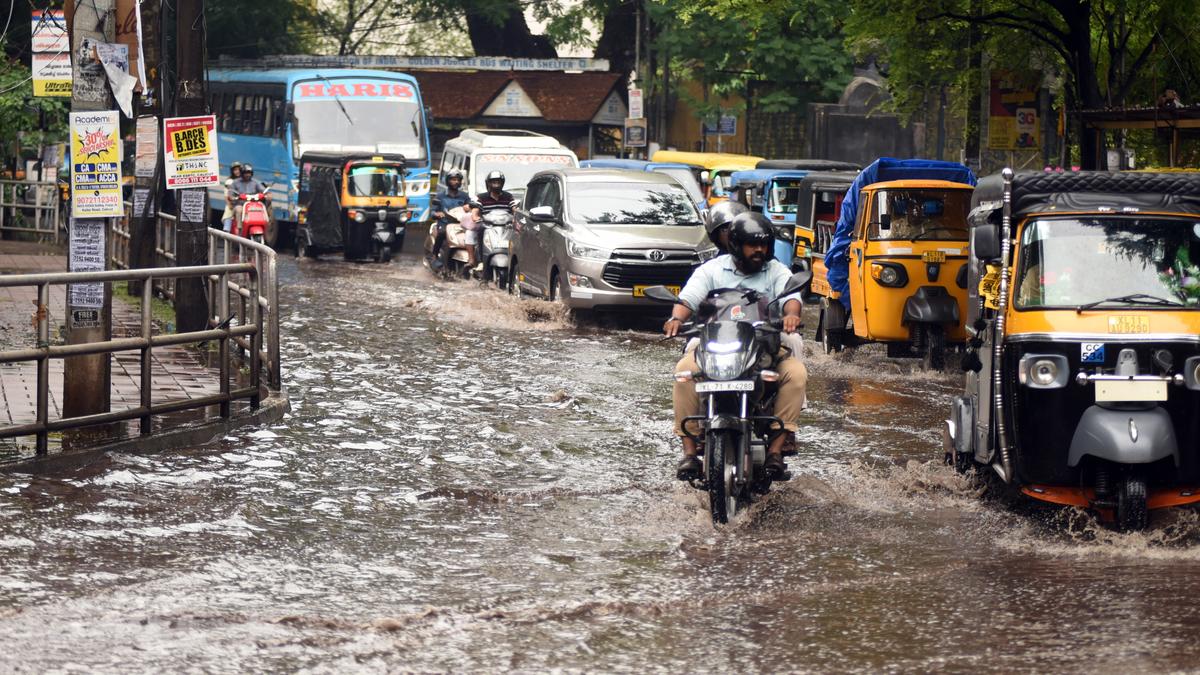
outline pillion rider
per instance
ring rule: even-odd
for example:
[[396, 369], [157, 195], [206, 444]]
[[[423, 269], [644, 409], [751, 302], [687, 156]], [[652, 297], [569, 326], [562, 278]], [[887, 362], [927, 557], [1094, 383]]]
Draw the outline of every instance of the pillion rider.
[[[786, 266], [773, 259], [774, 236], [770, 221], [760, 213], [741, 213], [730, 222], [729, 254], [719, 256], [697, 268], [679, 294], [682, 304], [674, 305], [671, 316], [662, 327], [667, 337], [676, 336], [682, 323], [690, 319], [709, 293], [718, 289], [755, 290], [770, 302], [779, 298], [792, 274]], [[776, 432], [770, 439], [764, 469], [774, 478], [781, 477], [787, 469], [782, 457], [787, 443], [793, 444], [798, 419], [805, 402], [807, 369], [791, 348], [781, 347], [775, 369], [780, 376], [773, 414], [784, 423], [785, 431]], [[696, 442], [682, 433], [682, 425], [686, 417], [702, 414], [701, 402], [693, 380], [681, 381], [676, 379], [673, 392], [675, 431], [683, 443], [683, 457], [677, 465], [677, 479], [688, 480], [700, 477], [702, 466]], [[784, 334], [795, 334], [801, 324], [801, 303], [798, 292], [781, 300]], [[689, 349], [675, 367], [675, 372], [698, 371], [693, 349]], [[689, 429], [698, 434], [698, 428], [694, 426]]]

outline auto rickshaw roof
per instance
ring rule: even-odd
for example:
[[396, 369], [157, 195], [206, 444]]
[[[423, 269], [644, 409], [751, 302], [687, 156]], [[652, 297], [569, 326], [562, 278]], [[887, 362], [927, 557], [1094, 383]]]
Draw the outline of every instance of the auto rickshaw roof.
[[758, 162], [755, 168], [760, 169], [819, 171], [859, 171], [862, 167], [856, 163], [823, 159], [810, 159], [769, 159]]
[[810, 173], [806, 171], [786, 170], [754, 169], [735, 171], [730, 176], [731, 180], [730, 187], [738, 187], [748, 185], [760, 186], [776, 178], [802, 179]]
[[873, 183], [863, 187], [866, 189], [874, 190], [883, 189], [937, 189], [960, 190], [971, 190], [976, 189], [971, 185], [954, 181], [919, 179], [903, 179]]
[[819, 172], [811, 172], [806, 175], [802, 181], [802, 186], [807, 187], [819, 184], [844, 189], [848, 187], [854, 180], [857, 175], [857, 172], [843, 171], [821, 171]]
[[[1011, 201], [1013, 218], [1036, 214], [1062, 212], [1101, 212], [1128, 209], [1143, 211], [1200, 215], [1200, 174], [1179, 172], [1160, 173], [1089, 171], [1054, 173], [1027, 171], [1017, 173], [1013, 176]], [[972, 197], [972, 225], [998, 221], [1001, 214], [1003, 194], [1003, 177], [996, 174], [981, 179]]]
[[308, 152], [301, 156], [301, 163], [312, 163], [334, 165], [340, 167], [349, 162], [360, 163], [403, 164], [407, 161], [404, 155], [396, 153], [368, 153]]

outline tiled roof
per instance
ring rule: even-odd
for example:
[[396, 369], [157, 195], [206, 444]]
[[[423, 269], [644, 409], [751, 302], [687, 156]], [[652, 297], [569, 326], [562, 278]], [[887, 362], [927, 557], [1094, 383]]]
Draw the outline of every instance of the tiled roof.
[[586, 123], [594, 117], [609, 94], [621, 78], [621, 74], [591, 72], [575, 73], [532, 71], [498, 72], [493, 71], [457, 72], [416, 71], [411, 73], [418, 81], [426, 104], [432, 108], [435, 119], [467, 120], [478, 116], [511, 80], [516, 80], [542, 112], [546, 121]]

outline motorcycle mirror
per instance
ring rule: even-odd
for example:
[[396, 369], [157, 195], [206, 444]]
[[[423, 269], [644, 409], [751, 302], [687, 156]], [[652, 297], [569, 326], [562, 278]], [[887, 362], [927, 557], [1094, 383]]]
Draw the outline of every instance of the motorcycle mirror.
[[778, 303], [780, 299], [784, 298], [797, 292], [805, 288], [811, 284], [813, 274], [811, 270], [802, 270], [792, 275], [785, 285], [783, 290], [778, 298], [771, 303], [773, 304]]
[[664, 286], [659, 285], [649, 287], [644, 290], [644, 296], [662, 302], [679, 303], [680, 301], [678, 297]]

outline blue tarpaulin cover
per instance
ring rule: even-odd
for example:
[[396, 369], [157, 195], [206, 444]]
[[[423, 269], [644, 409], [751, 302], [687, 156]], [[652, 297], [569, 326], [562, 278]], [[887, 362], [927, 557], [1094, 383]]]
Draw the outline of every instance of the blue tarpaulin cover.
[[843, 305], [849, 310], [850, 304], [848, 278], [850, 238], [857, 218], [861, 190], [866, 186], [877, 183], [896, 180], [943, 180], [976, 186], [977, 180], [973, 172], [963, 164], [936, 160], [880, 158], [863, 170], [847, 190], [831, 243], [826, 255], [827, 278], [832, 290], [840, 292]]

